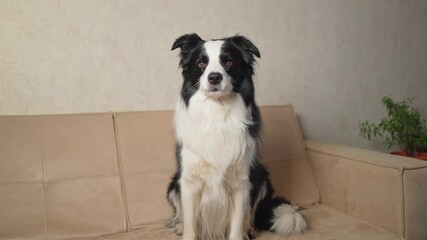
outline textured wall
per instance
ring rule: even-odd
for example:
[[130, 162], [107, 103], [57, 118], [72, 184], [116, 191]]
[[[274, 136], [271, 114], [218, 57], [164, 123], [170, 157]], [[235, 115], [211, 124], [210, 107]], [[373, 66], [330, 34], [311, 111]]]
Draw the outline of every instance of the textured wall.
[[0, 0], [0, 114], [28, 114], [173, 109], [180, 87], [177, 52], [170, 51], [170, 47], [175, 38], [185, 33], [196, 32], [205, 39], [223, 37], [240, 33], [249, 37], [260, 49], [262, 57], [258, 62], [256, 82], [259, 105], [268, 105], [294, 103], [306, 137], [365, 147], [378, 147], [378, 143], [368, 143], [358, 136], [357, 124], [360, 120], [380, 118], [384, 113], [379, 101], [382, 96], [390, 94], [396, 98], [417, 97], [416, 103], [427, 116], [427, 105], [427, 1], [318, 0], [272, 1], [223, 0], [219, 1], [99, 0], [78, 0], [66, 1], [40, 0], [36, 1]]

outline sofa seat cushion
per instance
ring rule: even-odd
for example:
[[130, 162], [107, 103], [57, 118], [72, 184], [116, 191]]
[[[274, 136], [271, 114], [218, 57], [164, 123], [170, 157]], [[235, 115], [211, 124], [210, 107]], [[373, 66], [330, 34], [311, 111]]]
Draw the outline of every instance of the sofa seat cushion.
[[[302, 235], [285, 238], [291, 240], [344, 240], [342, 239], [351, 240], [401, 240], [402, 238], [395, 234], [339, 211], [324, 205], [316, 205], [305, 208], [302, 213], [305, 215], [310, 226], [310, 230]], [[116, 234], [94, 238], [84, 240], [160, 240], [181, 240], [181, 237], [176, 235], [172, 230], [165, 227], [167, 221], [157, 221], [146, 224], [141, 228], [131, 232]], [[258, 234], [257, 240], [278, 240], [277, 236], [268, 232], [263, 232]]]

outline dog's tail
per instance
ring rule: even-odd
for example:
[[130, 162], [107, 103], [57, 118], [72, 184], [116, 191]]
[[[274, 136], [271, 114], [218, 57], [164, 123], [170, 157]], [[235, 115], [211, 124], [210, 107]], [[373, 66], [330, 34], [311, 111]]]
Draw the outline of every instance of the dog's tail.
[[[270, 230], [283, 237], [302, 233], [308, 229], [308, 225], [304, 219], [300, 212], [298, 212], [299, 208], [298, 206], [293, 206], [284, 202], [282, 203], [276, 206], [276, 207], [272, 209], [272, 216], [271, 221], [272, 225]], [[280, 201], [282, 200], [277, 198], [272, 201]]]
[[299, 207], [290, 205], [288, 201], [279, 197], [275, 197], [277, 198], [264, 199], [257, 210], [257, 214], [255, 222], [256, 228], [263, 230], [267, 230], [273, 232], [282, 237], [284, 237], [299, 234], [304, 232], [309, 228], [307, 223], [299, 211]]

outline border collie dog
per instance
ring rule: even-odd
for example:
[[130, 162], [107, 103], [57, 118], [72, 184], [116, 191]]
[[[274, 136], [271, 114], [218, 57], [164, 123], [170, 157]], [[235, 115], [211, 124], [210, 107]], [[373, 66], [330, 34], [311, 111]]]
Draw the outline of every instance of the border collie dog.
[[228, 38], [205, 41], [196, 34], [188, 34], [180, 37], [173, 43], [172, 50], [180, 48], [180, 65], [182, 69], [183, 83], [180, 100], [177, 105], [175, 113], [176, 154], [178, 169], [169, 186], [167, 193], [168, 200], [174, 209], [174, 215], [169, 227], [175, 227], [185, 240], [217, 240], [221, 239], [236, 240], [252, 239], [255, 231], [268, 230], [284, 236], [302, 233], [308, 226], [296, 207], [291, 205], [285, 199], [273, 196], [273, 190], [267, 170], [260, 164], [258, 148], [259, 148], [261, 124], [260, 113], [254, 99], [254, 89], [253, 80], [255, 57], [260, 57], [259, 49], [245, 37], [239, 35]]

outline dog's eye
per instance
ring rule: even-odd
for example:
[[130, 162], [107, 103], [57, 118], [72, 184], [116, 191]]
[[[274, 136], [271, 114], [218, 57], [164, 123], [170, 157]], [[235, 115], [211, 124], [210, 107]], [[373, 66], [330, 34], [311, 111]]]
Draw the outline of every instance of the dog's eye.
[[206, 62], [202, 61], [200, 61], [197, 63], [198, 67], [202, 69], [206, 67]]
[[231, 68], [233, 65], [234, 64], [232, 60], [228, 60], [228, 62], [227, 60], [225, 64], [227, 68]]

